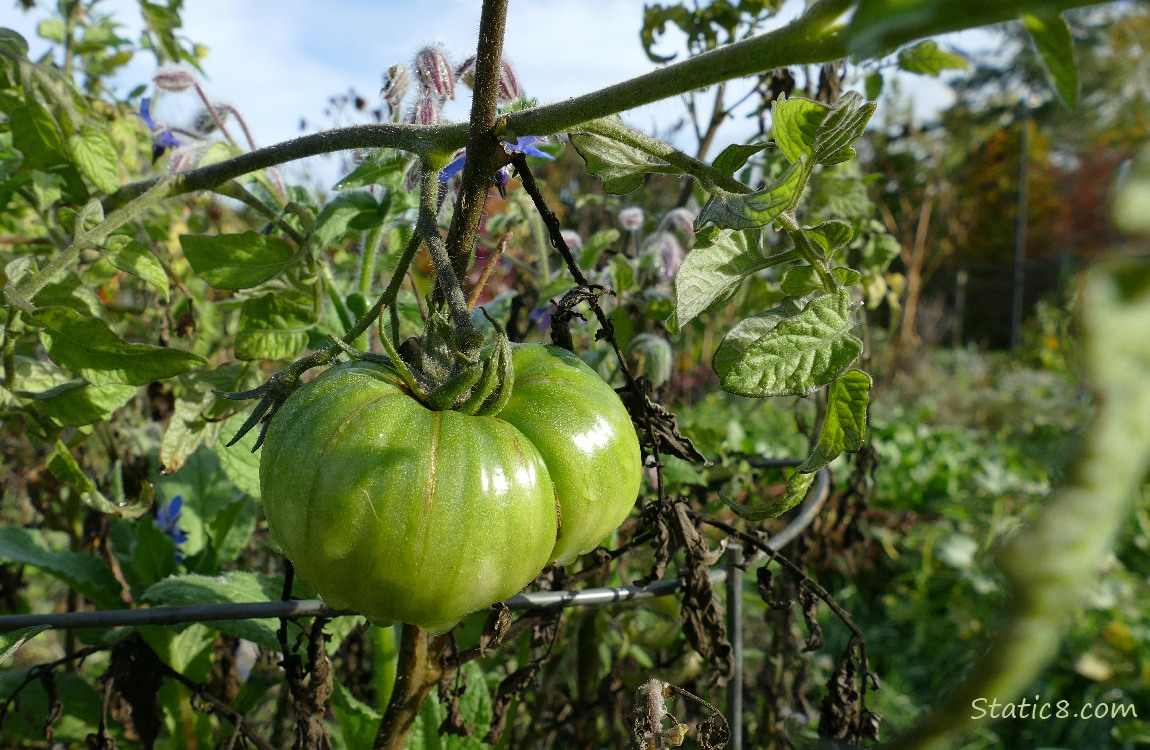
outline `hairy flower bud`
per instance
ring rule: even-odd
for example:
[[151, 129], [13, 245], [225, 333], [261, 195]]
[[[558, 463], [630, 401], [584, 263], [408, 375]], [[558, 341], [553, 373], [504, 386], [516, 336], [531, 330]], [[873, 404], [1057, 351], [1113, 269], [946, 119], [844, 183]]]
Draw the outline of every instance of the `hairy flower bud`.
[[685, 237], [692, 237], [694, 234], [694, 228], [695, 212], [683, 207], [679, 207], [672, 210], [667, 213], [661, 223], [660, 228], [663, 229], [671, 228], [678, 229]]
[[471, 55], [455, 69], [455, 76], [457, 80], [461, 82], [469, 88], [474, 88], [474, 81], [476, 65], [476, 55]]
[[506, 102], [512, 102], [517, 101], [522, 98], [522, 93], [514, 70], [509, 62], [504, 57], [500, 61], [500, 66], [498, 82], [498, 100]]
[[582, 238], [576, 231], [569, 229], [561, 229], [561, 235], [568, 248], [573, 251], [578, 251], [582, 249], [584, 243]]
[[440, 47], [432, 45], [424, 48], [415, 57], [415, 67], [423, 89], [434, 91], [441, 99], [454, 99], [455, 93], [455, 75], [444, 50]]
[[644, 244], [643, 252], [650, 255], [661, 277], [666, 280], [672, 280], [682, 263], [685, 253], [681, 244], [675, 236], [668, 231], [662, 230], [652, 235]]
[[643, 225], [645, 217], [643, 210], [637, 206], [631, 206], [621, 210], [618, 215], [618, 219], [622, 227], [627, 230], [632, 232], [640, 230]]
[[423, 125], [434, 125], [441, 122], [441, 105], [442, 101], [433, 91], [426, 89], [421, 89], [409, 115], [408, 122]]
[[398, 110], [410, 86], [410, 76], [406, 67], [401, 64], [394, 64], [388, 68], [385, 84], [382, 95], [392, 111]]
[[195, 77], [185, 66], [168, 64], [161, 67], [153, 76], [153, 81], [159, 89], [171, 92], [182, 92], [196, 85]]

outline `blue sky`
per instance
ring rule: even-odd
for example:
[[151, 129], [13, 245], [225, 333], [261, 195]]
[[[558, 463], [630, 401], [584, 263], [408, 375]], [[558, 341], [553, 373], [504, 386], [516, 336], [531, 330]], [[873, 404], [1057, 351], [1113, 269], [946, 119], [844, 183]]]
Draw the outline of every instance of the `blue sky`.
[[[184, 37], [205, 45], [210, 51], [204, 62], [208, 94], [231, 104], [243, 113], [259, 146], [298, 136], [301, 117], [315, 130], [333, 124], [322, 115], [329, 97], [354, 89], [376, 107], [385, 69], [395, 62], [409, 63], [416, 51], [427, 43], [440, 42], [457, 61], [474, 53], [480, 0], [276, 0], [185, 0]], [[579, 95], [653, 69], [639, 42], [643, 0], [511, 0], [505, 47], [506, 57], [514, 64], [524, 91], [544, 103]], [[674, 101], [630, 111], [625, 118], [633, 125], [648, 131], [667, 126], [683, 114], [681, 105]], [[98, 7], [122, 23], [124, 35], [136, 39], [141, 23], [135, 0], [104, 0]], [[31, 42], [34, 56], [47, 48], [35, 35], [36, 23], [48, 13], [39, 7], [29, 15], [13, 8], [0, 23], [15, 28]], [[154, 57], [141, 53], [117, 80], [120, 94], [148, 81], [154, 70]], [[945, 86], [914, 84], [911, 89], [917, 113], [927, 115], [948, 101]], [[196, 103], [183, 95], [163, 95], [156, 101], [156, 116], [176, 122], [191, 115]], [[722, 144], [746, 137], [750, 125], [741, 119], [731, 122], [722, 133]], [[446, 111], [450, 119], [465, 119], [469, 104], [465, 97]], [[791, 2], [780, 16], [787, 21], [801, 10], [801, 2]], [[977, 38], [959, 37], [956, 44], [977, 47]]]

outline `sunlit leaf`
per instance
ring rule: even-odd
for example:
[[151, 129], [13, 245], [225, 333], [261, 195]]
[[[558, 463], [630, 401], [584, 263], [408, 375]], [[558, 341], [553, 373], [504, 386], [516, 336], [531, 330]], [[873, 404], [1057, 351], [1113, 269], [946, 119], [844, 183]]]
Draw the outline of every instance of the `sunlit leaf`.
[[604, 191], [614, 194], [626, 194], [636, 189], [642, 184], [644, 175], [649, 172], [662, 172], [673, 171], [670, 166], [635, 147], [596, 133], [571, 132], [569, 136], [571, 143], [584, 161], [588, 171], [602, 180]]
[[941, 49], [934, 40], [926, 40], [899, 51], [897, 58], [899, 68], [908, 72], [936, 77], [943, 71], [949, 69], [965, 69], [967, 65], [966, 58], [959, 54]]
[[317, 316], [311, 301], [302, 295], [282, 291], [263, 295], [246, 300], [241, 307], [240, 329], [236, 336], [234, 348], [236, 358], [243, 360], [270, 359], [287, 359], [296, 356], [306, 346], [308, 338], [307, 333], [317, 322]]
[[1071, 110], [1076, 109], [1079, 93], [1079, 83], [1077, 57], [1070, 29], [1065, 19], [1056, 13], [1024, 13], [1022, 17], [1023, 24], [1040, 55], [1051, 84], [1063, 103]]
[[170, 288], [168, 276], [159, 260], [146, 246], [132, 238], [122, 235], [114, 235], [108, 239], [104, 249], [109, 262], [117, 268], [140, 278], [161, 293], [166, 302], [169, 297]]
[[111, 194], [120, 187], [119, 169], [120, 158], [115, 145], [106, 130], [94, 126], [86, 125], [68, 139], [75, 163], [83, 175], [93, 182], [100, 191]]
[[752, 522], [759, 522], [777, 517], [802, 502], [813, 482], [815, 477], [815, 473], [800, 473], [796, 472], [788, 482], [785, 493], [768, 499], [764, 502], [751, 505], [740, 505], [720, 494], [725, 504], [741, 517]]
[[111, 609], [122, 607], [123, 603], [120, 597], [121, 587], [109, 569], [96, 557], [81, 553], [51, 549], [46, 544], [43, 532], [14, 525], [0, 527], [0, 560], [9, 563], [34, 566], [62, 581], [76, 591], [101, 607]]
[[[167, 605], [195, 605], [279, 601], [284, 583], [278, 578], [253, 573], [233, 571], [216, 576], [208, 576], [192, 574], [172, 576], [153, 585], [144, 592], [142, 599], [154, 604]], [[278, 620], [266, 618], [207, 623], [209, 627], [234, 637], [253, 641], [263, 646], [274, 649], [279, 648], [276, 632]]]
[[686, 256], [675, 278], [675, 318], [678, 326], [685, 324], [716, 302], [732, 294], [748, 275], [789, 260], [793, 257], [790, 253], [764, 255], [760, 243], [760, 233], [755, 230], [739, 231], [723, 230], [711, 239], [698, 242]]
[[56, 306], [39, 309], [33, 317], [36, 323], [44, 328], [41, 337], [49, 356], [54, 361], [80, 375], [95, 385], [121, 384], [139, 386], [174, 376], [203, 366], [207, 362], [204, 358], [193, 353], [170, 348], [125, 342], [102, 321], [86, 317], [69, 308]]
[[240, 234], [208, 235], [183, 234], [179, 238], [182, 249], [193, 269], [210, 284], [218, 289], [235, 290], [250, 288], [274, 277], [294, 262], [294, 251], [284, 240], [251, 231]]
[[871, 379], [868, 374], [859, 370], [849, 370], [829, 385], [826, 412], [820, 434], [812, 452], [798, 470], [804, 472], [812, 472], [826, 465], [843, 452], [855, 452], [861, 448], [865, 434]]
[[793, 204], [803, 184], [803, 171], [799, 163], [794, 163], [771, 185], [760, 191], [748, 194], [733, 194], [718, 192], [708, 200], [695, 220], [696, 232], [709, 223], [721, 229], [746, 229], [763, 226], [771, 223]]
[[743, 321], [730, 331], [711, 359], [724, 390], [741, 395], [755, 397], [794, 395], [804, 396], [829, 383], [848, 369], [862, 351], [862, 342], [849, 332], [854, 325], [853, 304], [848, 291], [841, 289], [833, 293], [816, 298], [798, 313], [780, 313], [778, 309]]

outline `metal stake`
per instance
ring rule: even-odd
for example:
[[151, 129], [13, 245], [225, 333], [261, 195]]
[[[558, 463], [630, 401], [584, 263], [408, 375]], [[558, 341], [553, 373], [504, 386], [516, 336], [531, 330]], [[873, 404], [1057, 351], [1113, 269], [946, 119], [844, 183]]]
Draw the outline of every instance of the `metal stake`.
[[730, 544], [727, 550], [727, 628], [731, 644], [732, 673], [728, 687], [728, 718], [730, 729], [730, 750], [742, 750], [743, 720], [743, 647], [744, 625], [742, 595], [744, 573], [741, 566], [744, 561], [744, 550], [741, 544]]

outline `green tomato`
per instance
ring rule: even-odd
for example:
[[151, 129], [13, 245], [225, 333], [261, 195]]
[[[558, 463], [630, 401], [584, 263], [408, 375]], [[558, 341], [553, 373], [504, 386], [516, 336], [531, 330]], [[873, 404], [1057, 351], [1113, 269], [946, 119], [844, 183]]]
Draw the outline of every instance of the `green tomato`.
[[515, 383], [508, 406], [497, 416], [470, 416], [454, 411], [431, 411], [409, 394], [396, 374], [386, 366], [354, 361], [333, 367], [291, 395], [269, 425], [260, 463], [261, 492], [272, 541], [292, 562], [299, 576], [333, 606], [355, 609], [379, 625], [401, 620], [438, 633], [448, 630], [465, 615], [520, 592], [554, 558], [565, 562], [592, 548], [624, 519], [635, 501], [642, 469], [635, 431], [618, 397], [592, 370], [568, 352], [551, 346], [527, 345], [514, 349]]

